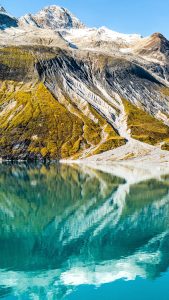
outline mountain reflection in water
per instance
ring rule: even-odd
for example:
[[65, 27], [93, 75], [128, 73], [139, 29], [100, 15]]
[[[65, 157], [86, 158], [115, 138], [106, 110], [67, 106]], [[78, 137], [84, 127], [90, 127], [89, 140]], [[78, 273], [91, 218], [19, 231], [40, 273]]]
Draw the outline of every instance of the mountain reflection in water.
[[133, 280], [138, 276], [149, 279], [157, 278], [163, 272], [167, 271], [169, 264], [169, 176], [163, 176], [159, 179], [152, 179], [131, 184], [119, 177], [93, 169], [75, 166], [61, 165], [40, 166], [1, 164], [0, 169], [0, 291], [0, 297], [24, 295], [29, 299], [54, 299], [62, 299], [79, 285], [86, 284], [99, 285], [121, 279]]

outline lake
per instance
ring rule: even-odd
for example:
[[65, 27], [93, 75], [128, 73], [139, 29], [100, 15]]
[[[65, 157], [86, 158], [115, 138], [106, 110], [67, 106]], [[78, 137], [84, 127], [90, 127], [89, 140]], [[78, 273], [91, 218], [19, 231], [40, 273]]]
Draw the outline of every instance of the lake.
[[169, 300], [169, 293], [169, 175], [163, 174], [152, 177], [141, 171], [115, 167], [113, 174], [83, 166], [60, 164], [41, 165], [0, 163], [0, 298], [9, 300], [16, 299], [36, 299], [96, 300], [152, 300]]

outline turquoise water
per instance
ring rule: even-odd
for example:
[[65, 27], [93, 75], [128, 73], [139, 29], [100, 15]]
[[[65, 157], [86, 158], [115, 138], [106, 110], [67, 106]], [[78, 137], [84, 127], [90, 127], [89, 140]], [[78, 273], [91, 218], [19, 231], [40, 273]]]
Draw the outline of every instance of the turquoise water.
[[169, 274], [168, 270], [169, 262], [169, 176], [167, 175], [156, 178], [146, 178], [137, 171], [133, 177], [129, 176], [129, 171], [121, 172], [114, 170], [114, 175], [84, 167], [61, 165], [48, 165], [0, 164], [0, 299], [59, 299], [76, 300], [91, 299], [120, 300], [125, 299], [132, 300], [151, 299], [169, 300]]

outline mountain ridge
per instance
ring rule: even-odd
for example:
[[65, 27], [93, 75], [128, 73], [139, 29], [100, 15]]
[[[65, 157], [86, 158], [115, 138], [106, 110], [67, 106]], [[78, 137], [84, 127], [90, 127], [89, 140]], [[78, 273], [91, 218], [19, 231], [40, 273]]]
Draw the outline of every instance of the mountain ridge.
[[[117, 33], [105, 27], [98, 28], [88, 28], [67, 10], [56, 6], [50, 6], [43, 9], [37, 14], [21, 18], [14, 27], [3, 28], [0, 32], [0, 117], [1, 121], [0, 130], [0, 156], [4, 159], [61, 159], [70, 158], [75, 159], [84, 158], [123, 146], [127, 148], [130, 141], [135, 140], [141, 152], [141, 143], [149, 144], [159, 148], [161, 152], [169, 149], [169, 82], [168, 41], [163, 35], [156, 33], [146, 38], [136, 34], [130, 35]], [[133, 157], [133, 153], [127, 153], [125, 159]], [[50, 109], [47, 113], [47, 105]]]

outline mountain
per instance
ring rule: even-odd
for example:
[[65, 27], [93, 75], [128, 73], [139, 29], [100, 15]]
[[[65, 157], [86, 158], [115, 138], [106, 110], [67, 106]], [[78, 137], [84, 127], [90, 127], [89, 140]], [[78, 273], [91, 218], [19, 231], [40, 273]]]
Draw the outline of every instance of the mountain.
[[0, 30], [2, 30], [9, 27], [17, 27], [18, 22], [16, 18], [14, 18], [8, 14], [4, 8], [5, 7], [0, 6]]
[[[0, 146], [0, 156], [4, 159], [58, 159], [67, 158], [78, 159], [100, 154], [108, 150], [116, 149], [117, 154], [112, 153], [112, 159], [128, 159], [153, 152], [158, 153], [158, 158], [164, 157], [168, 160], [169, 140], [169, 83], [168, 40], [160, 34], [156, 33], [149, 37], [143, 37], [137, 34], [123, 34], [115, 32], [105, 27], [98, 28], [87, 28], [75, 17], [65, 9], [54, 6], [48, 6], [35, 15], [27, 15], [18, 20], [17, 25], [0, 31]], [[107, 151], [104, 156], [104, 161], [108, 156]], [[7, 15], [6, 11], [1, 13]]]
[[55, 30], [56, 29], [64, 29], [79, 28], [83, 28], [84, 26], [77, 18], [66, 9], [55, 5], [51, 5], [51, 6], [46, 7], [43, 9], [38, 13], [34, 15], [30, 14], [28, 14], [20, 18], [19, 22], [21, 26], [26, 25], [30, 25], [41, 28], [51, 29]]
[[169, 42], [162, 34], [158, 33], [154, 33], [154, 34], [147, 38], [142, 41], [134, 48], [137, 49], [137, 53], [144, 56], [149, 56], [155, 59], [163, 61], [169, 62]]

